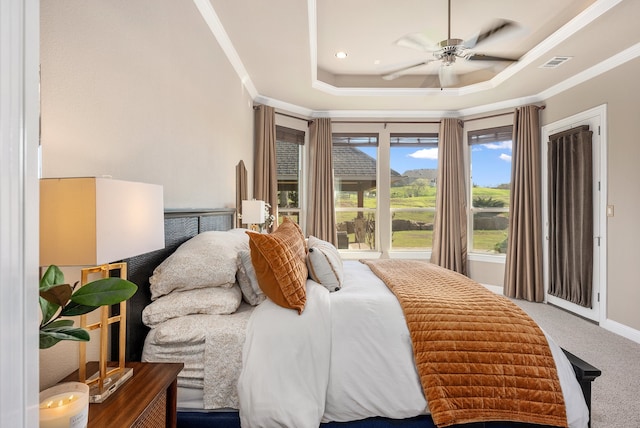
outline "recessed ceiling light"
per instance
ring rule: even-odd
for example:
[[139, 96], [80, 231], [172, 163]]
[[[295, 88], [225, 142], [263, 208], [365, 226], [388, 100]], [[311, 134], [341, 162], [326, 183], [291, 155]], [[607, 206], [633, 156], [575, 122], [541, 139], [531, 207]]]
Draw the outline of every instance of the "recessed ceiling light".
[[378, 59], [374, 60], [374, 65], [378, 65], [382, 62]]
[[335, 54], [335, 56], [339, 59], [345, 59], [347, 57], [347, 53], [343, 51], [340, 51]]

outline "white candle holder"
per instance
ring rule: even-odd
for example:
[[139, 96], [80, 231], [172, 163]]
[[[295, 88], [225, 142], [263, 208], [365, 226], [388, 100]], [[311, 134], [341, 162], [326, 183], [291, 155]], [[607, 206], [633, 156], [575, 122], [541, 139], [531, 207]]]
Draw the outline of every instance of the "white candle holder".
[[88, 424], [89, 398], [89, 386], [83, 383], [77, 382], [65, 382], [57, 385], [40, 392], [39, 401], [39, 414], [40, 428], [85, 428]]

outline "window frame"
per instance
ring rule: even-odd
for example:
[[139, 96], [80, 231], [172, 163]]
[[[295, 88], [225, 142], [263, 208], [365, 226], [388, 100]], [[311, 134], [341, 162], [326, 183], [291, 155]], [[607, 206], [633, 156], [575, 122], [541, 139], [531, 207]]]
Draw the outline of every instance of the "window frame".
[[[389, 136], [389, 162], [392, 157], [391, 153], [394, 147], [436, 148], [438, 148], [439, 140], [439, 136], [438, 132], [418, 132], [402, 131], [400, 132], [391, 132]], [[432, 252], [432, 246], [416, 247], [393, 247], [393, 218], [396, 213], [420, 213], [425, 212], [432, 213], [435, 220], [436, 207], [434, 200], [434, 207], [394, 208], [390, 206], [391, 221], [389, 226], [391, 231], [391, 239], [389, 243], [389, 251], [398, 253], [419, 252]], [[437, 172], [438, 166], [436, 163], [436, 176], [435, 180], [437, 186]], [[391, 206], [391, 196], [390, 194], [389, 201]], [[389, 174], [393, 169], [389, 167]], [[416, 141], [407, 141], [414, 139]], [[423, 139], [428, 141], [419, 141]], [[389, 191], [391, 193], [391, 185]], [[433, 233], [433, 228], [430, 232]]]
[[[501, 262], [506, 258], [506, 252], [499, 252], [479, 250], [474, 250], [474, 224], [475, 214], [486, 213], [490, 214], [493, 213], [497, 214], [504, 213], [510, 214], [510, 206], [502, 207], [491, 207], [489, 208], [473, 206], [474, 197], [473, 192], [474, 187], [472, 169], [473, 169], [472, 156], [472, 146], [476, 145], [492, 143], [497, 143], [505, 141], [512, 141], [513, 137], [513, 125], [502, 124], [493, 126], [486, 126], [475, 129], [466, 130], [465, 134], [466, 140], [465, 144], [467, 155], [466, 169], [468, 188], [467, 206], [468, 224], [467, 242], [468, 252], [470, 259]], [[494, 133], [494, 137], [487, 137], [489, 133]], [[508, 236], [508, 225], [506, 231]], [[509, 183], [511, 186], [511, 177]]]
[[[280, 121], [280, 116], [276, 115], [276, 145], [280, 141], [299, 145], [298, 156], [298, 182], [297, 186], [298, 198], [298, 207], [292, 208], [277, 209], [279, 217], [290, 215], [297, 216], [299, 225], [304, 232], [306, 225], [306, 173], [308, 167], [307, 162], [308, 140], [308, 127], [306, 122], [301, 122], [297, 120], [293, 122], [289, 120]], [[281, 179], [277, 178], [278, 193]], [[297, 125], [304, 123], [304, 130]], [[276, 154], [276, 170], [278, 166], [277, 152]]]
[[[336, 172], [336, 158], [333, 159], [334, 167], [334, 192], [335, 204], [334, 209], [336, 216], [336, 221], [340, 213], [350, 212], [361, 213], [364, 218], [373, 217], [373, 222], [374, 226], [373, 235], [374, 245], [369, 248], [349, 249], [351, 242], [347, 237], [347, 248], [338, 248], [346, 253], [356, 253], [360, 252], [367, 253], [378, 252], [380, 247], [378, 226], [379, 222], [378, 210], [380, 205], [379, 188], [380, 182], [379, 178], [380, 160], [380, 133], [373, 131], [369, 132], [332, 132], [332, 157], [333, 151], [336, 147], [367, 147], [376, 149], [375, 168], [375, 199], [376, 203], [374, 208], [365, 208], [363, 199], [363, 207], [339, 207], [337, 202], [338, 200], [338, 185], [340, 181], [337, 177]], [[339, 245], [340, 247], [340, 231], [338, 231]]]

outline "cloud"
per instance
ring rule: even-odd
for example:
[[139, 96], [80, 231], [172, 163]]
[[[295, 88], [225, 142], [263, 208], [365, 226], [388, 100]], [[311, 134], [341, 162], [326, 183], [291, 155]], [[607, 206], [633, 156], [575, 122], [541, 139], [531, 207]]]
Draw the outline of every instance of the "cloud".
[[503, 142], [495, 143], [489, 143], [482, 145], [485, 147], [489, 149], [498, 150], [512, 150], [512, 141], [501, 141]]
[[505, 161], [507, 162], [511, 162], [512, 156], [504, 153], [501, 153], [499, 157], [500, 159]]
[[417, 159], [424, 159], [437, 160], [438, 158], [438, 148], [429, 148], [427, 149], [422, 149], [408, 155], [409, 157]]

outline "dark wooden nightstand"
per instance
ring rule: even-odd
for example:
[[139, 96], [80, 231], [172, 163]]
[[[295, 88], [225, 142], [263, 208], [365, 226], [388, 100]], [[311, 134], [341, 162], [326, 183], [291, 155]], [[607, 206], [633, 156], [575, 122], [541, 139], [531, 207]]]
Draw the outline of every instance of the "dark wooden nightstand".
[[[88, 427], [137, 427], [165, 427], [175, 428], [177, 421], [176, 403], [177, 389], [177, 376], [184, 366], [182, 363], [152, 363], [128, 362], [125, 366], [133, 368], [133, 377], [127, 381], [116, 391], [103, 402], [90, 404]], [[70, 381], [77, 380], [77, 371], [62, 381]]]

